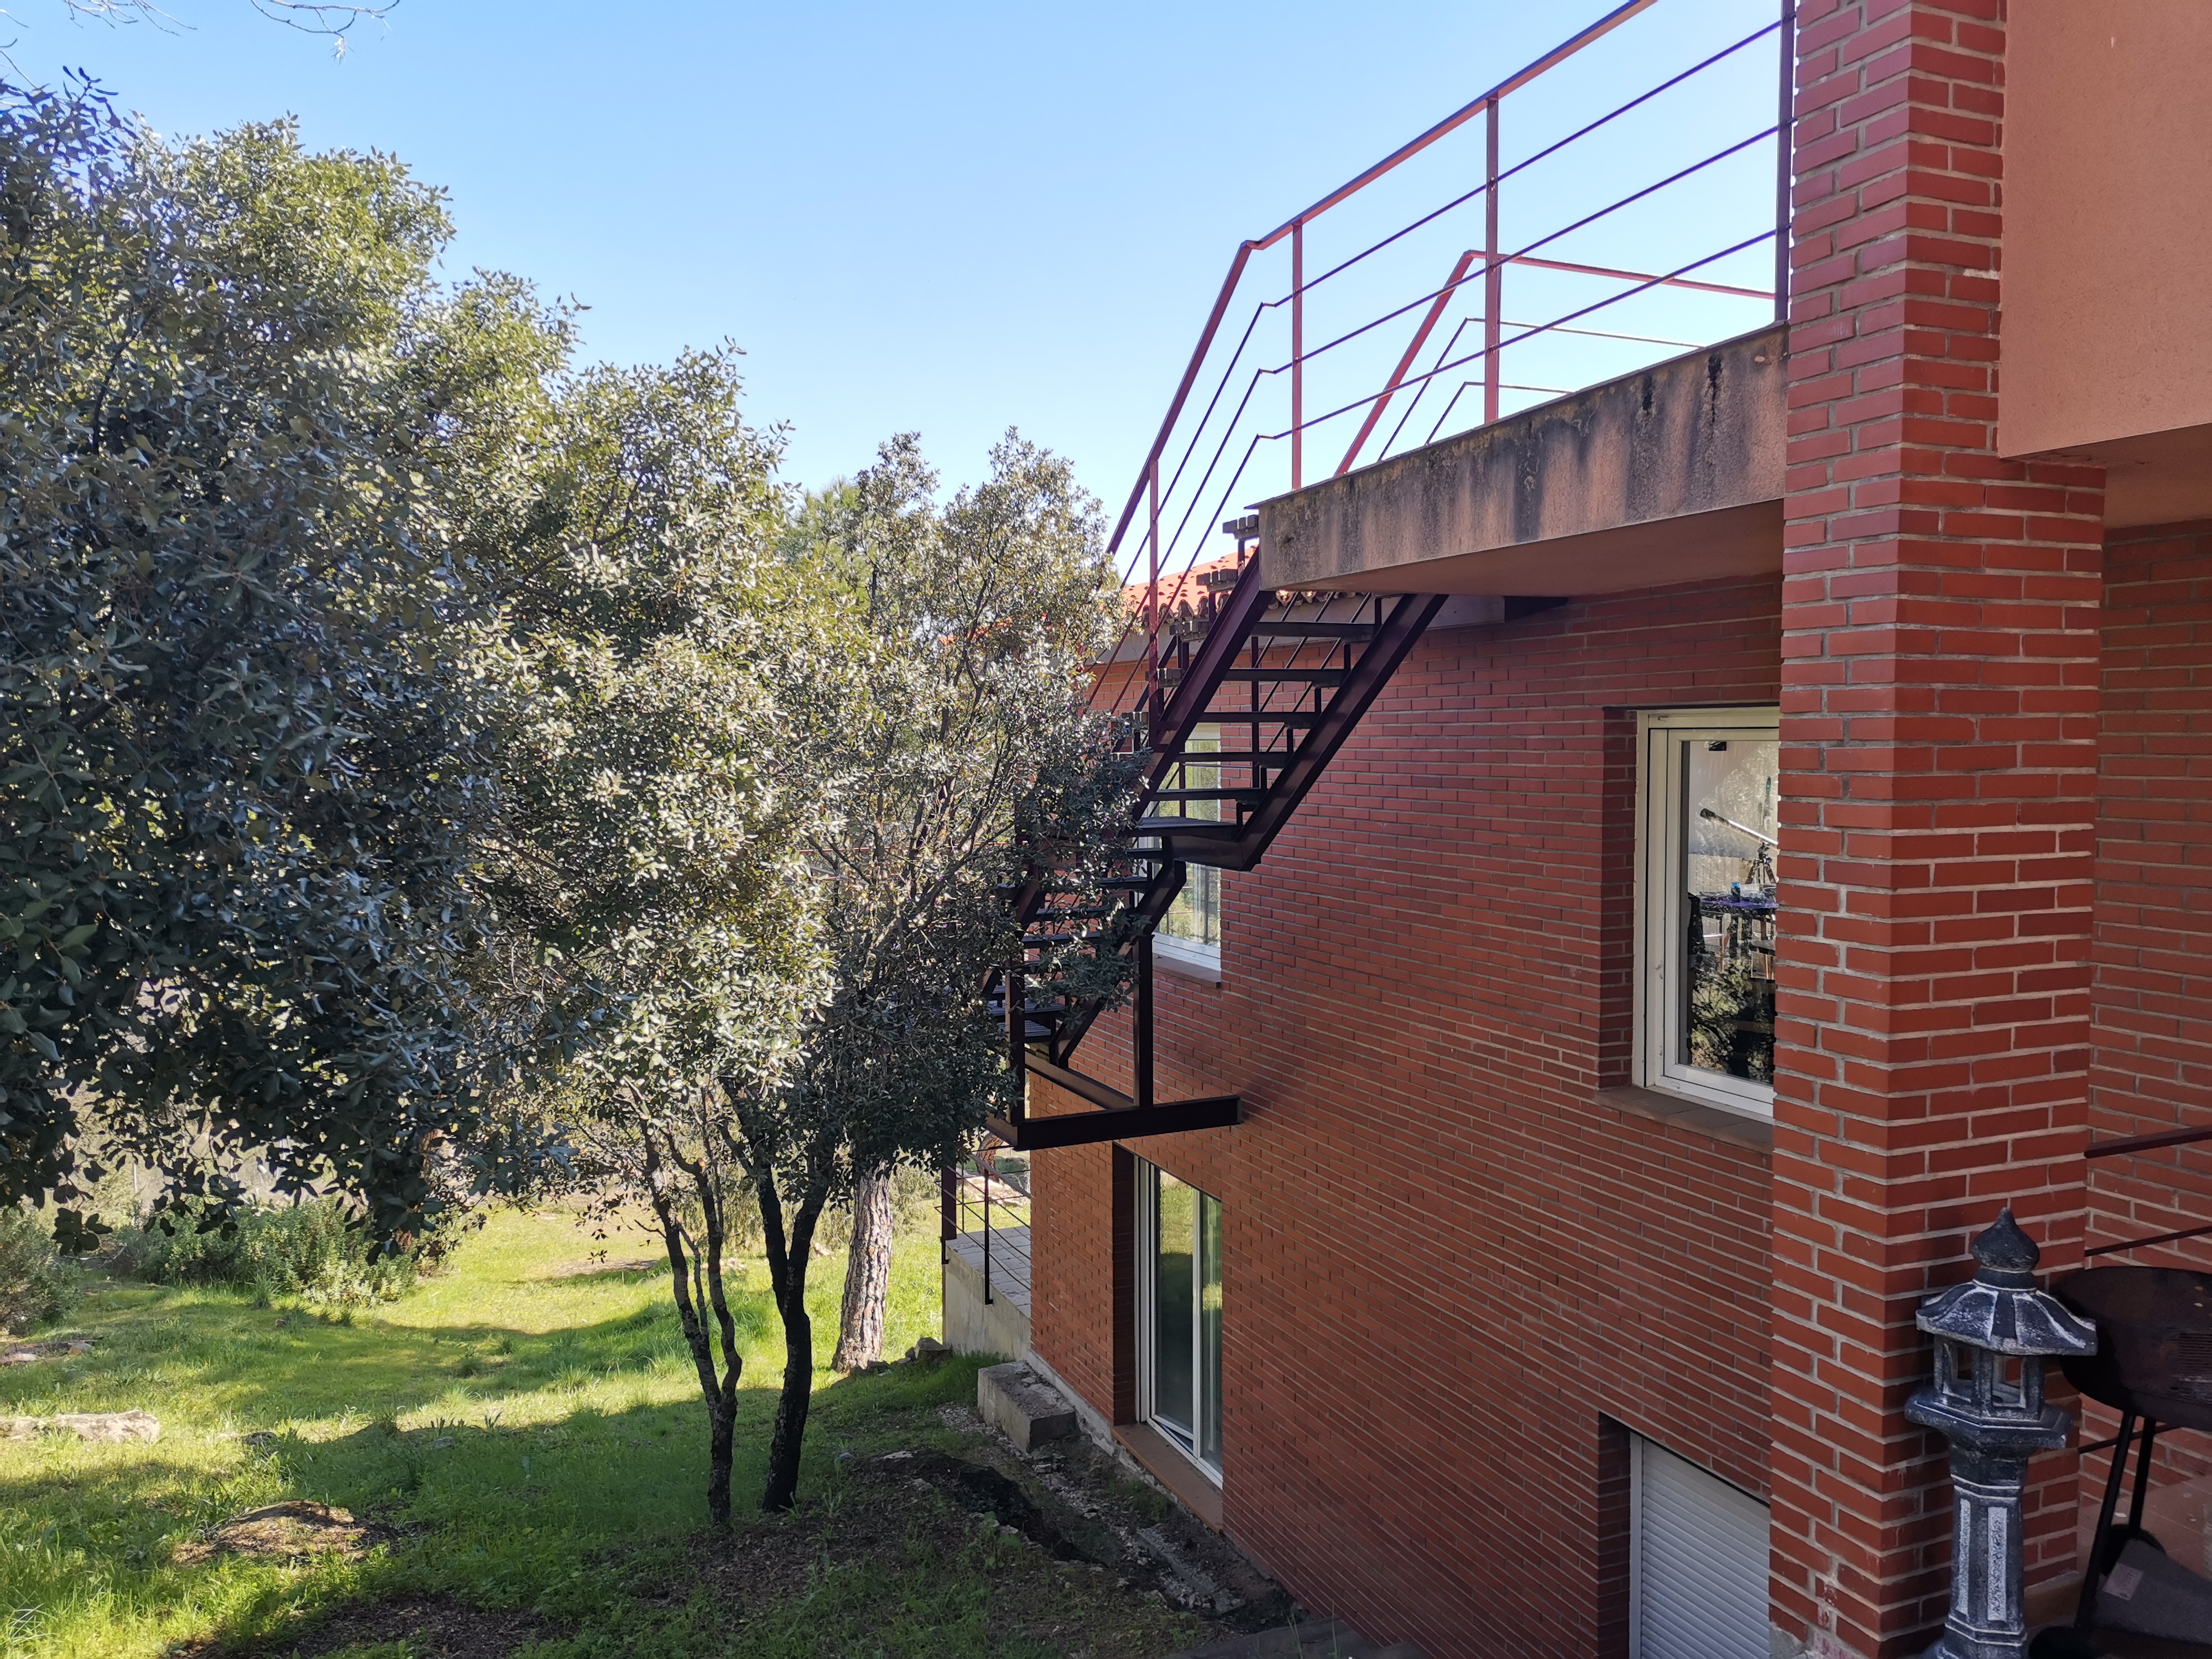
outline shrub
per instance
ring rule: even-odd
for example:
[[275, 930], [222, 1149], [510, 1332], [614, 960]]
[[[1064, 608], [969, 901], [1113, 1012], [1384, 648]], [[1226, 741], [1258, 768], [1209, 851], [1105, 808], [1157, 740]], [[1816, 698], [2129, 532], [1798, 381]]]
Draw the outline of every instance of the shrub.
[[215, 1285], [249, 1291], [264, 1300], [288, 1294], [313, 1304], [346, 1308], [397, 1297], [413, 1285], [416, 1267], [411, 1255], [380, 1250], [337, 1199], [321, 1199], [289, 1206], [246, 1209], [234, 1215], [229, 1224], [209, 1224], [213, 1212], [204, 1205], [191, 1200], [149, 1225], [132, 1256], [138, 1274], [164, 1283]]
[[75, 1307], [79, 1295], [76, 1275], [60, 1258], [44, 1217], [19, 1205], [0, 1207], [0, 1332], [19, 1334], [36, 1324], [64, 1318]]

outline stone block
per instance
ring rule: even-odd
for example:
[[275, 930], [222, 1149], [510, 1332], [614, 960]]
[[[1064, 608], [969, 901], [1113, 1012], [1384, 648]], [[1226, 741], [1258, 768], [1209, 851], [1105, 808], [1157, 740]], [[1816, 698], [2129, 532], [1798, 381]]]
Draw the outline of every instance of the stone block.
[[986, 1368], [978, 1372], [977, 1410], [985, 1420], [1004, 1431], [1021, 1451], [1027, 1452], [1042, 1444], [1074, 1435], [1078, 1425], [1074, 1411], [1060, 1393], [1037, 1378], [1027, 1365], [1016, 1362]]

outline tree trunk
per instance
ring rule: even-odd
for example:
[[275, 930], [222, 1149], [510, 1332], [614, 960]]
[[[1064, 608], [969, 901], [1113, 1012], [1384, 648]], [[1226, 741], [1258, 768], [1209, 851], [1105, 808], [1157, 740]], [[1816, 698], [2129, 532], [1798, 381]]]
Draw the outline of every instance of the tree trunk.
[[771, 1512], [789, 1510], [795, 1502], [804, 1436], [810, 1409], [813, 1366], [811, 1318], [805, 1304], [805, 1289], [813, 1234], [826, 1195], [820, 1188], [802, 1198], [787, 1234], [781, 1200], [773, 1176], [763, 1176], [758, 1188], [771, 1283], [786, 1335], [786, 1364], [770, 1445], [762, 1508]]
[[[726, 1304], [722, 1268], [724, 1229], [720, 1192], [711, 1169], [689, 1163], [671, 1151], [671, 1160], [690, 1177], [701, 1200], [706, 1235], [703, 1252], [694, 1240], [689, 1251], [684, 1229], [671, 1190], [656, 1178], [653, 1183], [653, 1205], [660, 1224], [671, 1267], [673, 1293], [685, 1340], [692, 1357], [711, 1422], [708, 1499], [711, 1523], [723, 1528], [730, 1522], [736, 1395], [743, 1362], [736, 1346], [734, 1321]], [[710, 1309], [718, 1325], [721, 1352], [719, 1375], [713, 1337], [703, 1316]], [[646, 1143], [648, 1170], [658, 1176], [660, 1160], [650, 1138]]]
[[711, 1522], [718, 1528], [728, 1527], [731, 1516], [735, 1410], [733, 1397], [726, 1401], [710, 1403], [710, 1439], [708, 1498]]
[[879, 1176], [866, 1177], [857, 1182], [853, 1207], [853, 1224], [838, 1340], [831, 1369], [843, 1373], [860, 1369], [881, 1360], [895, 1227], [892, 1176], [888, 1170]]
[[810, 1411], [813, 1364], [811, 1319], [804, 1305], [804, 1267], [798, 1274], [799, 1299], [784, 1317], [787, 1346], [786, 1364], [769, 1451], [768, 1477], [761, 1505], [765, 1511], [788, 1510], [795, 1501], [805, 1427]]

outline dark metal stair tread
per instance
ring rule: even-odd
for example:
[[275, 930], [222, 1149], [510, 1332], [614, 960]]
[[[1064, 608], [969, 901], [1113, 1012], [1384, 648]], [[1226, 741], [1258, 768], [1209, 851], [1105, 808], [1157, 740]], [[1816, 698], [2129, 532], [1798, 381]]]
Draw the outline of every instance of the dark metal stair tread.
[[1301, 636], [1364, 641], [1373, 639], [1376, 629], [1370, 623], [1299, 620], [1292, 618], [1261, 619], [1250, 626], [1247, 633], [1274, 638]]
[[1234, 823], [1215, 819], [1190, 818], [1176, 817], [1148, 817], [1139, 820], [1137, 827], [1141, 833], [1158, 836], [1197, 833], [1201, 835], [1234, 837], [1241, 833], [1241, 827]]
[[1407, 1644], [1395, 1644], [1380, 1649], [1368, 1643], [1346, 1624], [1333, 1620], [1287, 1626], [1252, 1634], [1227, 1637], [1174, 1656], [1170, 1659], [1421, 1659], [1418, 1650]]

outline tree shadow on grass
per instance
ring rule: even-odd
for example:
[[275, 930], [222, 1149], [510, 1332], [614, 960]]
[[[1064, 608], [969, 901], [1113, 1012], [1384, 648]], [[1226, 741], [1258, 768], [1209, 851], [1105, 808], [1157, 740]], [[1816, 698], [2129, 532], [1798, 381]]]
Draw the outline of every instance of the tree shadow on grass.
[[[164, 1419], [165, 1438], [155, 1445], [88, 1446], [54, 1440], [1, 1457], [0, 1606], [33, 1609], [83, 1651], [143, 1630], [149, 1607], [178, 1638], [258, 1639], [291, 1622], [293, 1608], [320, 1608], [404, 1593], [444, 1594], [490, 1607], [536, 1605], [572, 1628], [617, 1628], [635, 1586], [662, 1575], [705, 1524], [706, 1419], [672, 1308], [661, 1302], [550, 1331], [525, 1331], [490, 1321], [441, 1327], [366, 1317], [349, 1325], [222, 1294], [130, 1289], [81, 1323], [100, 1340], [93, 1353], [0, 1373], [17, 1413], [148, 1407]], [[402, 1534], [363, 1561], [173, 1560], [176, 1547], [241, 1510], [299, 1497], [398, 1525]], [[839, 1448], [867, 1441], [916, 1409], [973, 1397], [975, 1365], [954, 1360], [933, 1371], [916, 1365], [817, 1386], [801, 1492], [821, 1490]], [[781, 1359], [781, 1325], [765, 1293], [732, 1299], [749, 1363], [740, 1402], [734, 1486], [743, 1511], [761, 1492]], [[579, 1279], [646, 1283], [649, 1271], [611, 1267]]]
[[[706, 1420], [699, 1402], [691, 1399], [607, 1412], [583, 1406], [560, 1420], [517, 1425], [483, 1419], [399, 1430], [383, 1419], [320, 1441], [283, 1435], [249, 1451], [245, 1477], [223, 1483], [190, 1462], [149, 1454], [103, 1471], [97, 1490], [88, 1491], [81, 1472], [0, 1480], [0, 1505], [12, 1511], [79, 1516], [67, 1541], [81, 1565], [121, 1600], [178, 1608], [191, 1627], [179, 1633], [228, 1649], [287, 1650], [307, 1624], [342, 1607], [410, 1595], [442, 1595], [489, 1610], [533, 1608], [565, 1630], [627, 1643], [635, 1620], [678, 1619], [690, 1592], [693, 1540], [705, 1530]], [[801, 1492], [808, 1498], [841, 1480], [837, 1451], [908, 1443], [937, 1405], [973, 1395], [973, 1364], [954, 1363], [838, 1381], [819, 1389]], [[181, 1567], [171, 1559], [176, 1547], [237, 1510], [283, 1498], [309, 1498], [397, 1526], [401, 1534], [362, 1562], [305, 1564], [227, 1559]], [[745, 1398], [733, 1474], [744, 1527], [763, 1487], [774, 1394], [763, 1389]]]

